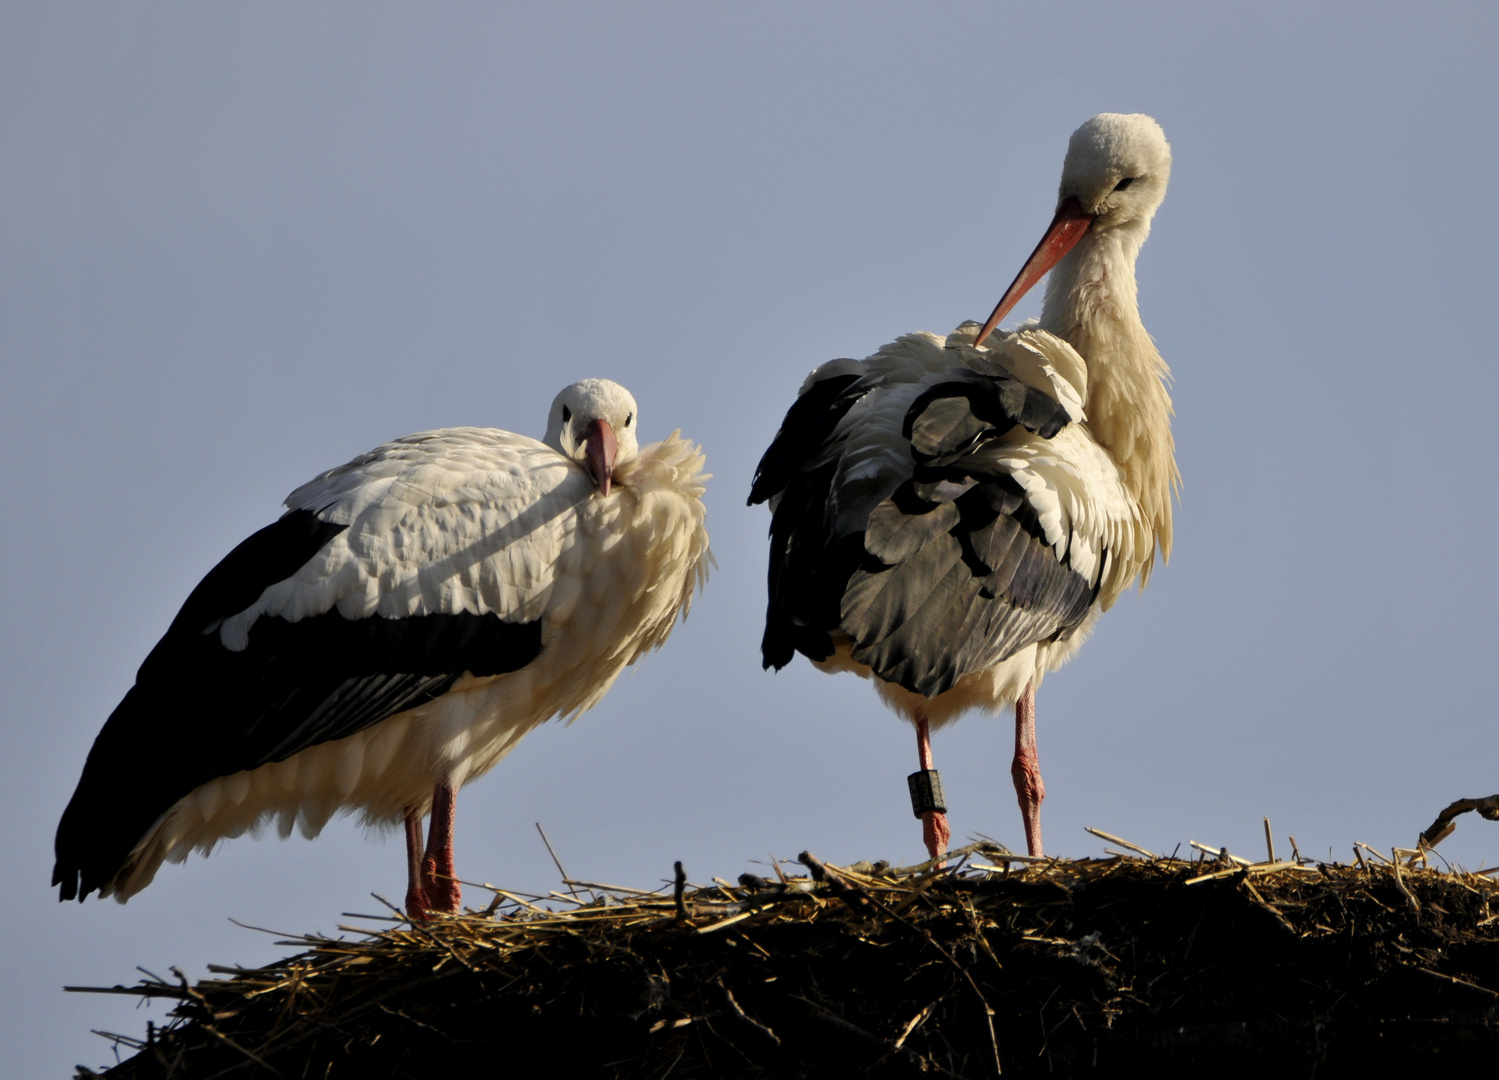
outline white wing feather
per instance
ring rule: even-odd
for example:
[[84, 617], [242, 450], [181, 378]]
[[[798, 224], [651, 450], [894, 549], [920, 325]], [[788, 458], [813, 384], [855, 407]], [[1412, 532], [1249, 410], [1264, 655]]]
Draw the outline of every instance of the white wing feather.
[[296, 489], [285, 502], [289, 509], [310, 509], [324, 520], [349, 526], [292, 577], [267, 589], [253, 606], [222, 624], [221, 639], [232, 651], [245, 648], [252, 624], [262, 615], [275, 615], [293, 622], [337, 608], [345, 618], [398, 617], [443, 613], [495, 614], [510, 622], [532, 621], [544, 613], [561, 555], [576, 535], [578, 510], [594, 489], [586, 473], [537, 440], [496, 430], [460, 428], [418, 434], [388, 443]]

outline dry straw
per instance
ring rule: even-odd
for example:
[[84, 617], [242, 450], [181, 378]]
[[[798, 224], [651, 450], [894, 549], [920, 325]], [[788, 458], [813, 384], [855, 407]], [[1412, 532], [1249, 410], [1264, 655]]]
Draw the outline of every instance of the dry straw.
[[1195, 858], [1161, 857], [1112, 834], [1089, 830], [1125, 852], [1100, 859], [1028, 859], [987, 841], [958, 849], [944, 865], [834, 867], [803, 852], [798, 875], [755, 876], [700, 887], [674, 881], [653, 892], [578, 880], [544, 897], [487, 886], [494, 900], [481, 911], [414, 925], [396, 910], [341, 927], [347, 938], [291, 937], [297, 955], [261, 969], [222, 969], [198, 984], [153, 977], [105, 992], [177, 999], [174, 1020], [143, 1039], [109, 1036], [137, 1054], [109, 1072], [120, 1077], [411, 1077], [501, 1062], [521, 1043], [544, 1049], [554, 1075], [647, 1077], [799, 1075], [1026, 1075], [1149, 1061], [1155, 1069], [1233, 1059], [1297, 1075], [1302, 1062], [1390, 1065], [1414, 1023], [1426, 1049], [1493, 1054], [1499, 1046], [1499, 884], [1485, 874], [1428, 867], [1425, 852], [1397, 849], [1353, 867], [1271, 857], [1259, 864], [1195, 842]]

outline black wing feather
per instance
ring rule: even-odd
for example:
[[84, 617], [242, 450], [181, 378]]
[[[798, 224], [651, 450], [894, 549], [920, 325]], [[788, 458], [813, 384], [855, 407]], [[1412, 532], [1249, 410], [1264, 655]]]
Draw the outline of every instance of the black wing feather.
[[758, 505], [786, 488], [833, 432], [839, 422], [861, 395], [845, 393], [860, 379], [855, 373], [833, 377], [816, 382], [792, 405], [775, 437], [757, 467], [747, 505]]
[[[767, 575], [770, 600], [762, 646], [765, 667], [784, 667], [798, 651], [817, 660], [831, 655], [834, 647], [825, 627], [836, 626], [842, 588], [849, 575], [843, 564], [862, 558], [862, 546], [857, 537], [839, 541], [826, 538], [827, 495], [837, 463], [807, 468], [852, 406], [866, 391], [855, 373], [819, 380], [797, 398], [757, 468], [748, 504], [754, 505], [780, 495], [770, 532], [772, 554]], [[820, 558], [808, 560], [802, 555], [814, 550]], [[795, 596], [795, 604], [777, 600]]]
[[155, 820], [186, 794], [210, 780], [284, 759], [312, 746], [346, 737], [444, 693], [464, 674], [498, 674], [523, 667], [541, 651], [541, 622], [504, 623], [495, 615], [440, 614], [394, 619], [376, 616], [350, 621], [334, 611], [293, 622], [266, 615], [254, 622], [246, 649], [234, 653], [221, 645], [219, 624], [251, 605], [267, 587], [294, 574], [345, 527], [320, 521], [312, 511], [296, 510], [244, 541], [203, 579], [141, 667], [135, 683], [99, 733], [57, 832], [54, 878], [62, 899], [81, 898], [108, 883]]

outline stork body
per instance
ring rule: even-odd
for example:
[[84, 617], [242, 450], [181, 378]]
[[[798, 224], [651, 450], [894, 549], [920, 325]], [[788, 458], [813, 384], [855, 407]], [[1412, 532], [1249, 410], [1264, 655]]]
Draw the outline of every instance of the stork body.
[[[621, 386], [589, 379], [564, 390], [554, 403], [546, 442], [493, 429], [459, 428], [422, 433], [388, 443], [292, 492], [286, 515], [236, 548], [195, 589], [98, 737], [58, 830], [55, 878], [64, 900], [96, 890], [123, 901], [149, 884], [159, 866], [274, 820], [280, 834], [316, 835], [335, 812], [355, 811], [367, 825], [404, 821], [408, 848], [408, 906], [414, 914], [457, 910], [459, 894], [452, 868], [452, 813], [456, 790], [496, 765], [530, 729], [555, 716], [573, 716], [598, 702], [626, 665], [662, 643], [706, 576], [702, 453], [676, 435], [637, 451], [635, 402]], [[420, 818], [431, 811], [431, 832], [423, 850]]]
[[[757, 470], [750, 503], [768, 501], [773, 511], [764, 664], [780, 669], [799, 651], [825, 671], [847, 670], [873, 679], [881, 698], [916, 726], [922, 770], [932, 769], [929, 733], [972, 709], [1016, 709], [1016, 746], [1011, 769], [1031, 854], [1042, 853], [1039, 808], [1044, 794], [1035, 747], [1034, 693], [1045, 674], [1067, 661], [1126, 587], [1148, 579], [1156, 550], [1170, 556], [1172, 492], [1177, 482], [1165, 366], [1137, 315], [1134, 264], [1168, 180], [1171, 154], [1159, 127], [1149, 117], [1105, 114], [1084, 124], [1071, 138], [1053, 224], [986, 324], [966, 323], [948, 336], [908, 334], [864, 360], [834, 360], [811, 373]], [[1047, 270], [1052, 273], [1040, 321], [992, 338], [991, 329]], [[949, 834], [943, 806], [923, 810], [924, 838], [934, 858], [945, 851]]]

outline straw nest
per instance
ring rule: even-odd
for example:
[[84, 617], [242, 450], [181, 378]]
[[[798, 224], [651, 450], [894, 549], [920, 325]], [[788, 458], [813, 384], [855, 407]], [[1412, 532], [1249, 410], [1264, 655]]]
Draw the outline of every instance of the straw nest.
[[140, 1040], [110, 1036], [138, 1052], [106, 1073], [115, 1077], [408, 1077], [511, 1068], [541, 1059], [552, 1076], [699, 1077], [1074, 1075], [1143, 1064], [1155, 1069], [1211, 1068], [1215, 1074], [1335, 1075], [1359, 1067], [1492, 1060], [1499, 1041], [1499, 885], [1486, 874], [1432, 868], [1420, 852], [1361, 850], [1352, 866], [1271, 857], [1256, 864], [1198, 844], [1192, 858], [1159, 857], [1100, 832], [1123, 850], [1098, 859], [1028, 861], [987, 842], [961, 849], [946, 867], [826, 866], [808, 853], [773, 873], [699, 887], [678, 880], [653, 893], [575, 881], [545, 899], [493, 888], [488, 909], [417, 925], [391, 914], [382, 927], [345, 925], [349, 938], [294, 938], [298, 954], [261, 969], [210, 969], [222, 976], [197, 983], [153, 978], [108, 992], [177, 998], [174, 1020]]

